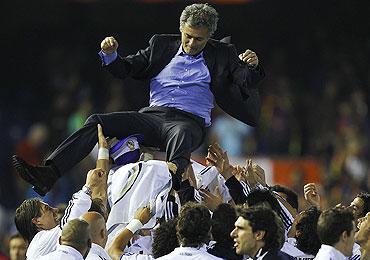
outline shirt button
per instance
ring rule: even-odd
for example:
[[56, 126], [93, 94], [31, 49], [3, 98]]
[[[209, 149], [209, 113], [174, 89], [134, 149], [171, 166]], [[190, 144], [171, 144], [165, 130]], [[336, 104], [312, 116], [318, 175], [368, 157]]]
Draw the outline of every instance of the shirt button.
[[174, 98], [171, 98], [172, 101], [174, 101]]

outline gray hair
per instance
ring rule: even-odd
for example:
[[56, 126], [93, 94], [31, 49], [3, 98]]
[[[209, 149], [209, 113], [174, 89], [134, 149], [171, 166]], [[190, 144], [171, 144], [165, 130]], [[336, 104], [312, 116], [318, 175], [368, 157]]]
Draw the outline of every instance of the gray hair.
[[182, 12], [180, 19], [180, 31], [184, 26], [185, 24], [192, 27], [206, 27], [209, 32], [209, 36], [212, 36], [217, 29], [218, 15], [217, 11], [213, 7], [206, 3], [204, 4], [193, 4], [186, 7]]

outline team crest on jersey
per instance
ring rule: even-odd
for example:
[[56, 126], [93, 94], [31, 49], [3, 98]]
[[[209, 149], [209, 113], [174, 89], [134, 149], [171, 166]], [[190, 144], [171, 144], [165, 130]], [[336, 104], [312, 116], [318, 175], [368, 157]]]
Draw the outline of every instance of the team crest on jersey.
[[135, 150], [135, 145], [133, 140], [128, 140], [127, 142], [127, 146], [130, 150], [131, 151]]

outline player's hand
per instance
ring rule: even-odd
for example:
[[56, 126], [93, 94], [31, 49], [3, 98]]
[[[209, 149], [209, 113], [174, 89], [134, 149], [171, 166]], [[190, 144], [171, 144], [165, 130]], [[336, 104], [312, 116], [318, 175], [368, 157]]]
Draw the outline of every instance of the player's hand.
[[234, 167], [230, 165], [228, 155], [227, 157], [227, 152], [222, 150], [218, 143], [209, 146], [208, 151], [208, 153], [206, 159], [209, 165], [212, 165], [216, 167], [218, 171], [225, 179], [226, 180], [233, 176], [232, 172], [234, 168]]
[[147, 223], [151, 218], [151, 212], [149, 207], [142, 207], [137, 209], [134, 215], [134, 218], [140, 221], [143, 225]]
[[100, 124], [97, 125], [98, 129], [98, 142], [99, 148], [104, 148], [109, 149], [109, 147], [106, 139], [103, 133], [103, 130]]
[[249, 66], [254, 67], [254, 68], [258, 66], [259, 62], [258, 58], [255, 52], [252, 51], [248, 49], [245, 52], [240, 54], [239, 57], [241, 60]]
[[247, 179], [251, 186], [254, 186], [259, 183], [260, 184], [264, 186], [266, 186], [265, 171], [259, 165], [255, 163], [250, 159], [248, 160], [246, 160], [246, 164], [245, 168], [246, 168]]
[[204, 189], [200, 189], [199, 192], [201, 197], [204, 204], [210, 211], [214, 212], [219, 205], [223, 203], [222, 197], [219, 190], [219, 186], [217, 186], [215, 192], [217, 194], [213, 194], [209, 191]]
[[106, 173], [103, 169], [99, 168], [94, 168], [96, 169], [91, 170], [88, 172], [85, 185], [91, 188], [93, 188], [97, 187], [103, 183], [104, 183]]
[[309, 183], [305, 185], [304, 186], [304, 197], [312, 206], [316, 206], [319, 210], [320, 209], [320, 205], [321, 199], [316, 186], [314, 183]]
[[105, 54], [111, 54], [117, 50], [118, 46], [119, 46], [117, 41], [116, 41], [114, 37], [110, 36], [111, 37], [106, 37], [101, 43], [100, 45], [102, 50]]

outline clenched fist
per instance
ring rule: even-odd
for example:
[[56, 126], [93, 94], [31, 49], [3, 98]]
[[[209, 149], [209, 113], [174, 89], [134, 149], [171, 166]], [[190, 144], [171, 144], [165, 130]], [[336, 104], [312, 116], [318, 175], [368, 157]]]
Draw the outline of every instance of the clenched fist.
[[252, 51], [248, 49], [245, 52], [239, 55], [239, 58], [245, 63], [249, 66], [254, 67], [254, 68], [258, 66], [259, 62], [258, 57], [255, 52]]
[[118, 46], [119, 46], [117, 41], [116, 41], [114, 37], [110, 36], [111, 37], [106, 37], [101, 43], [100, 45], [102, 50], [105, 54], [111, 54], [117, 50]]

